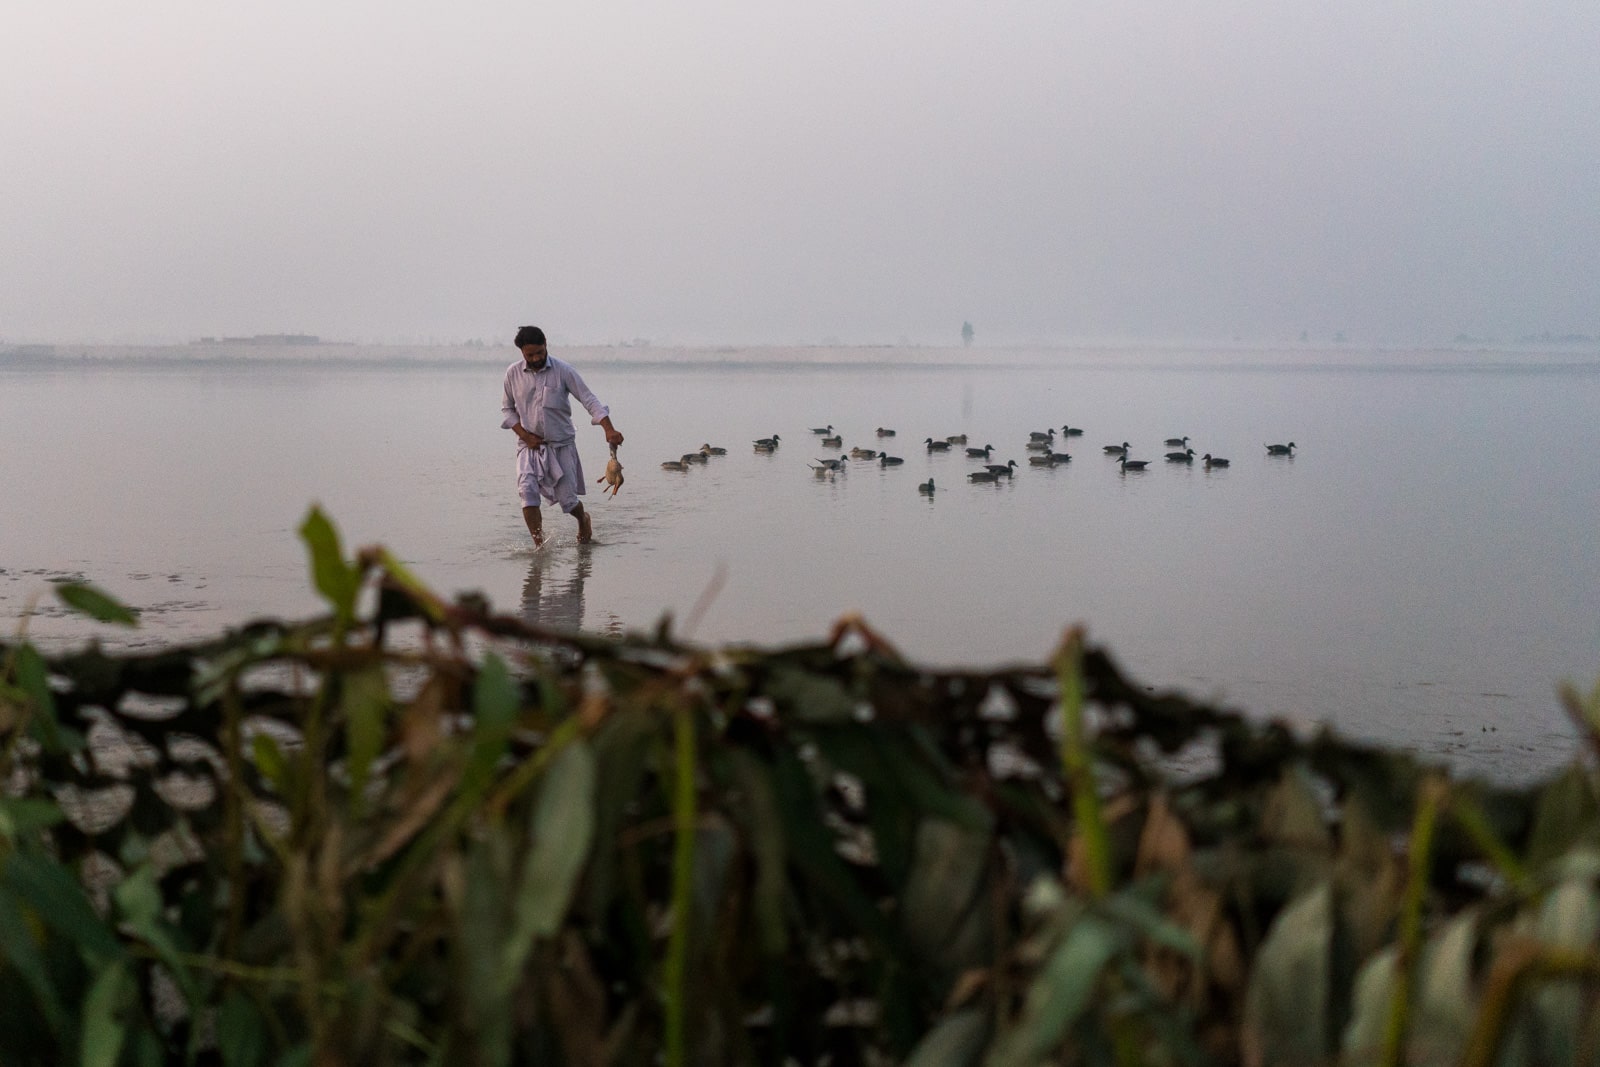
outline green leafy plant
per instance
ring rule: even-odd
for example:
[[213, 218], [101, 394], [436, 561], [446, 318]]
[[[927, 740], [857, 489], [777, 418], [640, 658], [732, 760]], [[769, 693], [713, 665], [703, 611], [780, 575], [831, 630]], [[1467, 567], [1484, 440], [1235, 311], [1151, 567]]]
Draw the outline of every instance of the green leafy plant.
[[[333, 523], [314, 508], [300, 530], [327, 616], [298, 623], [261, 621], [198, 644], [153, 652], [45, 654], [23, 639], [0, 649], [0, 1063], [130, 1064], [880, 1064], [1535, 1064], [1600, 1060], [1600, 1030], [1590, 1004], [1600, 981], [1600, 811], [1593, 768], [1581, 761], [1544, 784], [1512, 789], [1456, 780], [1408, 756], [1322, 734], [1310, 738], [1134, 683], [1078, 629], [1038, 668], [939, 671], [907, 662], [860, 618], [843, 619], [826, 642], [775, 650], [694, 648], [660, 632], [614, 639], [546, 630], [431, 591], [382, 547], [346, 554]], [[89, 586], [69, 586], [61, 601], [105, 624], [136, 625], [137, 614]], [[1600, 695], [1565, 687], [1562, 698], [1588, 750], [1600, 753]]]

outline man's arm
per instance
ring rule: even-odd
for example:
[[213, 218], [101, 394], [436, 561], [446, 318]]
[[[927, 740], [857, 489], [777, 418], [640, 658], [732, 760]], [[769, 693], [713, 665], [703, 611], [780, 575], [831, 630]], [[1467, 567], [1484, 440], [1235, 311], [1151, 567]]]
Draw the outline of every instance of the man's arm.
[[592, 424], [600, 426], [604, 429], [608, 444], [616, 446], [624, 442], [624, 436], [614, 428], [609, 416], [609, 408], [599, 400], [577, 372], [569, 366], [566, 386], [569, 393], [578, 400], [591, 416]]

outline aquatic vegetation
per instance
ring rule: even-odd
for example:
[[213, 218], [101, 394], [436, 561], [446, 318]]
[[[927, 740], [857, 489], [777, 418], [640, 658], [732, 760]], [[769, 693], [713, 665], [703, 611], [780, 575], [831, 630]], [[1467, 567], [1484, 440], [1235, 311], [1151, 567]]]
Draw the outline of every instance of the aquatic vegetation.
[[[314, 509], [300, 530], [327, 616], [299, 623], [260, 621], [201, 644], [152, 652], [43, 654], [19, 636], [0, 651], [0, 1062], [47, 1063], [929, 1063], [1537, 1063], [1595, 1046], [1597, 1018], [1583, 1006], [1600, 981], [1600, 816], [1594, 768], [1578, 763], [1549, 782], [1514, 788], [1454, 780], [1410, 755], [1263, 722], [1139, 684], [1074, 628], [1049, 664], [962, 671], [911, 664], [860, 618], [842, 619], [826, 642], [771, 650], [693, 647], [660, 629], [619, 639], [547, 630], [495, 612], [480, 597], [440, 598], [382, 547], [345, 555], [333, 525]], [[60, 586], [61, 601], [110, 625], [134, 625], [136, 614], [88, 585]], [[1600, 696], [1564, 688], [1563, 699], [1589, 749], [1600, 754]]]

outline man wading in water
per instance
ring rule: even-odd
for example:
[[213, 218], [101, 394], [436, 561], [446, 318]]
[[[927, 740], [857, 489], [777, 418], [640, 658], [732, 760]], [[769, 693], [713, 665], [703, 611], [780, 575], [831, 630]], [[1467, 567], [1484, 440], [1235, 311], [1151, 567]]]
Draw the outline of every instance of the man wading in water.
[[544, 544], [540, 503], [541, 495], [575, 517], [578, 524], [577, 540], [584, 544], [592, 538], [592, 523], [578, 497], [585, 494], [584, 476], [576, 444], [568, 396], [575, 397], [589, 413], [593, 424], [603, 427], [608, 444], [619, 446], [625, 437], [612, 426], [608, 408], [601, 403], [570, 364], [549, 356], [545, 335], [538, 326], [522, 326], [513, 340], [522, 356], [505, 371], [502, 428], [511, 429], [519, 440], [517, 455], [517, 482], [524, 520], [536, 546]]

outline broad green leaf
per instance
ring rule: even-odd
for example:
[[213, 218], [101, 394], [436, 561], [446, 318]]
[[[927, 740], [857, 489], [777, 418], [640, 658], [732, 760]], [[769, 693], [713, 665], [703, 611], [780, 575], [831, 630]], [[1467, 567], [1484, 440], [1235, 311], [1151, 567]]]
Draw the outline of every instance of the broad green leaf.
[[69, 582], [58, 584], [55, 588], [57, 597], [69, 607], [98, 621], [136, 628], [138, 624], [137, 612], [103, 591], [88, 583]]
[[50, 688], [48, 667], [37, 651], [30, 644], [23, 644], [16, 650], [13, 670], [16, 684], [35, 709], [29, 724], [29, 732], [47, 751], [58, 752], [63, 748], [64, 736], [59, 724], [54, 696]]
[[389, 703], [388, 686], [381, 666], [346, 673], [342, 678], [341, 709], [345, 723], [351, 795], [357, 810], [362, 810], [363, 798], [371, 766], [382, 750], [387, 732], [385, 718]]
[[161, 918], [164, 905], [154, 868], [146, 863], [116, 885], [112, 894], [127, 929], [140, 938], [154, 950], [171, 973], [187, 1000], [191, 1010], [200, 1003], [200, 992], [183, 960], [183, 950], [174, 937], [174, 933]]
[[85, 1067], [114, 1067], [127, 1035], [125, 1022], [120, 1018], [123, 1007], [133, 992], [134, 987], [125, 962], [119, 960], [100, 970], [83, 1001], [80, 1063]]
[[621, 866], [619, 850], [609, 846], [628, 822], [630, 807], [635, 804], [645, 773], [647, 757], [656, 738], [657, 719], [637, 708], [617, 710], [606, 718], [588, 741], [596, 761], [596, 840], [605, 846], [591, 850], [591, 858], [581, 886], [582, 902], [580, 906], [589, 920], [596, 921], [609, 910], [618, 890]]
[[1246, 1061], [1260, 1064], [1321, 1063], [1329, 1056], [1332, 1037], [1329, 1014], [1331, 947], [1334, 919], [1332, 884], [1324, 882], [1285, 907], [1273, 923], [1255, 958], [1245, 1002], [1242, 1040], [1258, 1053]]
[[473, 701], [474, 722], [470, 753], [463, 774], [463, 789], [474, 795], [487, 787], [495, 768], [503, 755], [520, 706], [520, 693], [504, 661], [491, 651], [485, 655], [474, 684]]
[[1342, 1037], [1343, 1063], [1348, 1067], [1364, 1064], [1376, 1064], [1380, 1058], [1386, 1034], [1396, 978], [1397, 949], [1390, 947], [1374, 955], [1357, 973], [1352, 994], [1351, 1015]]
[[1415, 1024], [1411, 1032], [1412, 1061], [1419, 1063], [1454, 1063], [1460, 1060], [1473, 1029], [1477, 1011], [1477, 999], [1473, 978], [1473, 960], [1478, 941], [1477, 916], [1472, 910], [1451, 919], [1430, 941], [1418, 966], [1416, 998], [1414, 1012]]
[[255, 1005], [247, 995], [237, 988], [231, 988], [224, 999], [217, 1016], [217, 1043], [224, 1067], [255, 1067], [260, 1060], [266, 1038], [262, 1019]]
[[309, 1067], [313, 1058], [313, 1050], [310, 1044], [306, 1043], [292, 1048], [284, 1052], [279, 1058], [275, 1067]]
[[901, 916], [905, 939], [921, 958], [947, 970], [980, 962], [962, 956], [974, 946], [962, 944], [956, 937], [975, 904], [983, 908], [988, 902], [978, 900], [989, 860], [989, 837], [942, 819], [924, 818], [916, 830], [912, 864], [902, 893]]
[[818, 806], [811, 777], [793, 750], [780, 747], [777, 752], [773, 778], [791, 861], [824, 898], [840, 911], [861, 934], [876, 942], [878, 950], [893, 956], [904, 951], [896, 928], [890, 924], [838, 855], [832, 833], [827, 827]]
[[753, 900], [758, 935], [763, 952], [772, 957], [782, 956], [789, 944], [786, 905], [788, 890], [786, 855], [786, 837], [770, 772], [764, 764], [744, 749], [735, 749], [729, 756], [729, 765], [742, 802], [733, 813], [743, 824], [745, 838], [755, 863], [755, 880]]
[[299, 532], [308, 549], [314, 586], [330, 604], [339, 618], [347, 620], [353, 617], [360, 581], [360, 570], [344, 560], [338, 532], [320, 508], [313, 506], [300, 528]]
[[780, 663], [774, 667], [766, 686], [766, 694], [784, 711], [793, 717], [795, 721], [820, 723], [843, 722], [853, 719], [858, 701], [835, 679], [806, 671], [790, 665]]
[[10, 844], [40, 829], [59, 824], [65, 818], [58, 805], [52, 801], [38, 798], [22, 797], [0, 797], [0, 838]]
[[145, 1025], [134, 1030], [130, 1036], [130, 1048], [123, 1055], [120, 1062], [128, 1067], [167, 1067], [168, 1061], [165, 1051], [154, 1033]]
[[1600, 929], [1600, 903], [1593, 886], [1587, 879], [1569, 878], [1564, 880], [1546, 896], [1539, 913], [1537, 935], [1543, 943], [1581, 951], [1591, 945]]
[[1141, 937], [1199, 962], [1202, 954], [1201, 947], [1189, 931], [1166, 916], [1156, 905], [1135, 890], [1125, 890], [1104, 898], [1098, 905], [1105, 914], [1129, 926]]
[[156, 921], [163, 905], [153, 869], [146, 864], [126, 877], [113, 888], [112, 895], [120, 910], [123, 919], [136, 929]]
[[46, 969], [46, 965], [27, 920], [9, 893], [0, 888], [0, 960], [14, 968], [33, 993], [39, 1010], [52, 1034], [60, 1037], [67, 1022], [67, 1015], [61, 999]]
[[508, 987], [521, 969], [536, 938], [553, 936], [564, 919], [593, 840], [594, 825], [595, 761], [589, 745], [580, 739], [565, 746], [547, 768], [535, 804], [531, 822], [532, 843], [526, 855], [514, 905], [514, 929], [503, 954], [502, 981]]
[[1020, 1018], [1009, 1030], [1003, 1032], [987, 1062], [990, 1067], [1032, 1067], [1056, 1047], [1089, 1007], [1105, 967], [1117, 953], [1120, 941], [1113, 926], [1093, 914], [1084, 916], [1072, 925], [1028, 990]]
[[915, 848], [915, 833], [926, 812], [908, 796], [893, 768], [895, 758], [914, 761], [916, 756], [903, 751], [885, 753], [886, 747], [873, 744], [872, 730], [860, 722], [843, 722], [818, 732], [815, 741], [828, 769], [847, 772], [856, 779], [864, 796], [866, 817], [869, 823], [877, 862], [891, 885], [900, 886], [906, 882]]
[[692, 896], [695, 930], [705, 930], [710, 928], [726, 895], [729, 875], [737, 850], [736, 836], [730, 822], [719, 812], [711, 811], [700, 816], [695, 834]]
[[0, 860], [0, 880], [16, 897], [34, 910], [42, 921], [78, 947], [86, 963], [92, 968], [105, 966], [122, 955], [122, 946], [112, 931], [95, 912], [79, 883], [68, 871], [53, 860], [43, 856], [14, 852]]
[[916, 727], [893, 727], [853, 722], [817, 732], [816, 743], [832, 765], [857, 777], [866, 793], [866, 807], [879, 863], [892, 885], [905, 884], [916, 844], [915, 835], [924, 817], [939, 817], [955, 823], [986, 838], [994, 820], [984, 806], [955, 786], [955, 774], [942, 779], [936, 768], [943, 766], [943, 757]]
[[[1592, 883], [1586, 879], [1565, 879], [1547, 895], [1539, 911], [1536, 927], [1537, 938], [1545, 944], [1582, 952], [1593, 944], [1600, 929], [1600, 900]], [[1531, 997], [1542, 1049], [1551, 1063], [1578, 1063], [1578, 1051], [1582, 1043], [1585, 995], [1574, 983], [1544, 983]]]
[[473, 846], [467, 857], [456, 944], [461, 964], [464, 987], [472, 992], [465, 1002], [467, 1021], [477, 1037], [482, 1062], [490, 1067], [501, 1067], [509, 1061], [511, 1024], [508, 1000], [510, 989], [503, 979], [505, 948], [509, 930], [509, 903], [505, 896], [510, 885], [507, 828], [497, 823]]
[[919, 1041], [905, 1062], [905, 1067], [974, 1067], [978, 1064], [987, 1044], [990, 1028], [987, 1011], [980, 1008], [967, 1008], [945, 1017]]

